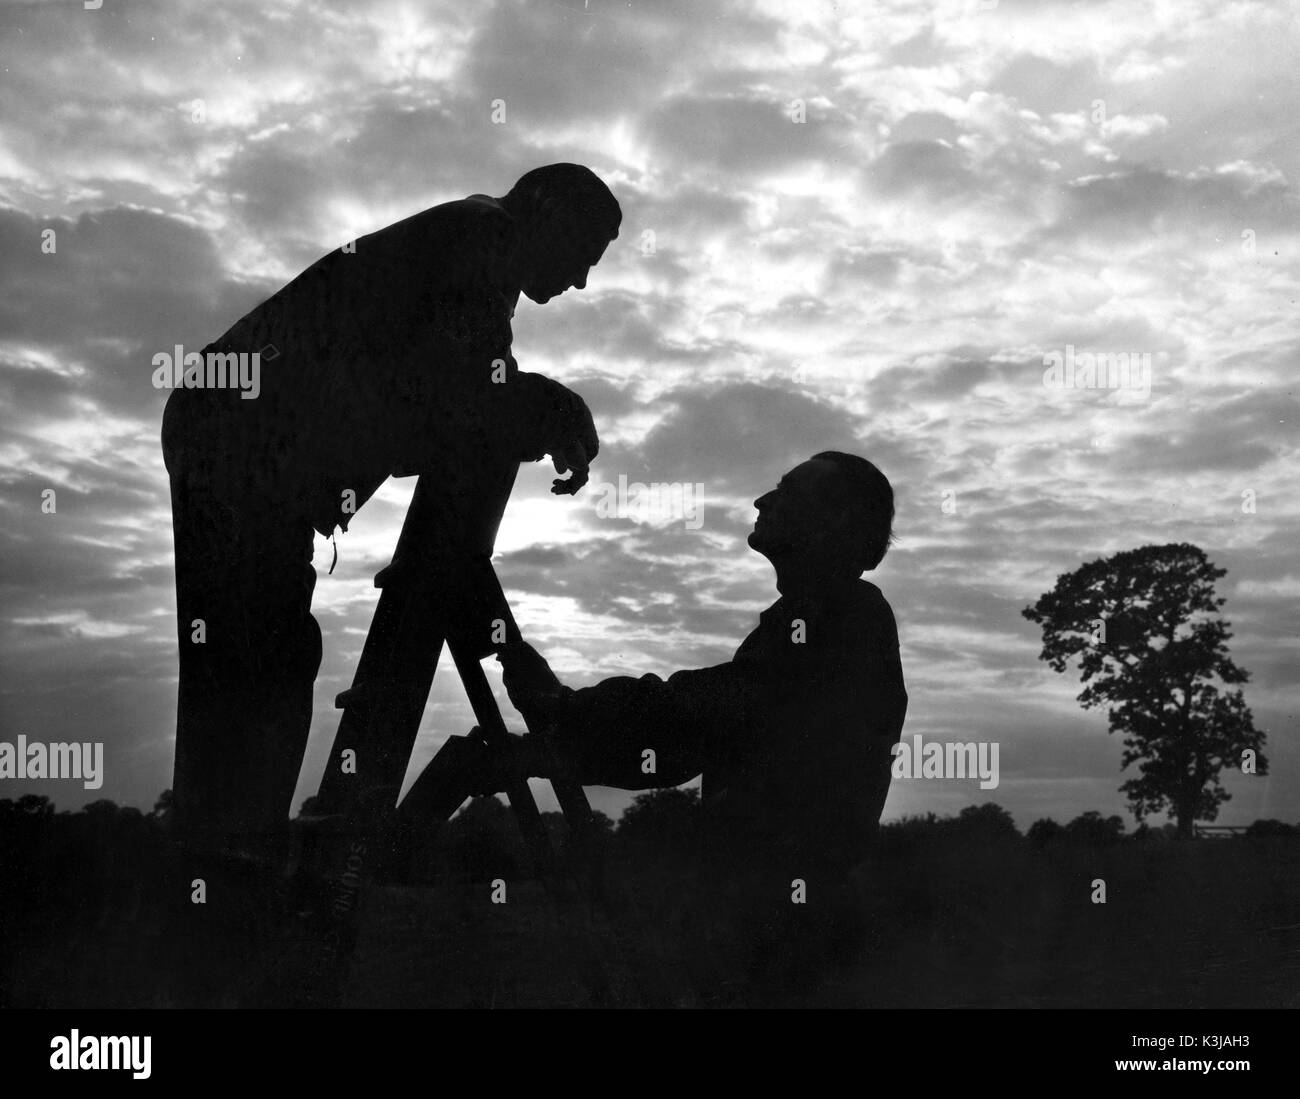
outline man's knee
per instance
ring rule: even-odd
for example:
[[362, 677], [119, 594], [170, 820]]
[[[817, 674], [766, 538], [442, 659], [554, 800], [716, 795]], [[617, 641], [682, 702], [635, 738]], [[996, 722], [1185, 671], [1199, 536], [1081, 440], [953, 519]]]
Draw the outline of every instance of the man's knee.
[[323, 639], [319, 624], [312, 614], [308, 613], [302, 627], [298, 648], [298, 659], [295, 678], [313, 684], [323, 659]]

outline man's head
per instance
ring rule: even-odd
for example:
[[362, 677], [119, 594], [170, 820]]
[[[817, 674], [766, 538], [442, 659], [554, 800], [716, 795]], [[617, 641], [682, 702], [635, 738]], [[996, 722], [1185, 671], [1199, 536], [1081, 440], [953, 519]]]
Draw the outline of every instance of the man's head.
[[754, 501], [760, 514], [747, 542], [781, 569], [852, 578], [877, 567], [891, 543], [894, 511], [893, 490], [885, 476], [870, 462], [858, 456], [827, 450], [795, 467], [782, 478], [775, 489]]
[[621, 218], [620, 205], [602, 181], [590, 170], [580, 165], [561, 163], [537, 168], [523, 175], [501, 202], [515, 219], [520, 229], [519, 271], [522, 291], [532, 300], [541, 304], [571, 287], [583, 288], [590, 268], [598, 262], [610, 241], [617, 237]]

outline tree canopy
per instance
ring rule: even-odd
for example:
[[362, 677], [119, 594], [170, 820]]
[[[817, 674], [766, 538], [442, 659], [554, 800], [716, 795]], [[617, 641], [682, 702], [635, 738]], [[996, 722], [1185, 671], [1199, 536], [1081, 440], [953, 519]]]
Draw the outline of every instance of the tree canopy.
[[1219, 805], [1230, 798], [1219, 781], [1225, 766], [1266, 775], [1262, 732], [1256, 729], [1241, 690], [1224, 691], [1220, 686], [1247, 683], [1249, 676], [1227, 655], [1228, 625], [1218, 613], [1225, 600], [1215, 595], [1214, 585], [1227, 571], [1213, 565], [1200, 548], [1189, 544], [1149, 545], [1095, 560], [1059, 577], [1054, 588], [1021, 613], [1043, 629], [1041, 658], [1060, 674], [1078, 656], [1084, 689], [1077, 698], [1084, 708], [1107, 707], [1111, 731], [1124, 734], [1123, 769], [1136, 762], [1140, 774], [1121, 785], [1138, 820], [1166, 809], [1177, 819], [1180, 835], [1191, 838], [1196, 820], [1215, 820]]

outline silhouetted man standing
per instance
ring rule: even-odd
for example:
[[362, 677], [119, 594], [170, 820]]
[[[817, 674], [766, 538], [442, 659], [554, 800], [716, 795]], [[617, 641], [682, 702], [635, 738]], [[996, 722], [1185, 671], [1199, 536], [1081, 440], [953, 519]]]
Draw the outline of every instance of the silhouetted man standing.
[[313, 683], [321, 658], [321, 634], [311, 614], [313, 530], [328, 536], [348, 522], [388, 476], [427, 473], [504, 454], [522, 461], [553, 455], [557, 473], [573, 472], [552, 491], [577, 492], [599, 447], [591, 415], [580, 397], [548, 378], [520, 371], [511, 355], [511, 320], [520, 292], [541, 304], [584, 281], [618, 231], [620, 207], [603, 183], [585, 167], [559, 163], [529, 172], [500, 200], [479, 194], [428, 209], [324, 256], [205, 349], [202, 356], [258, 353], [262, 374], [255, 399], [235, 388], [202, 388], [202, 370], [171, 395], [164, 414], [163, 447], [172, 489], [181, 663], [174, 790], [177, 831], [203, 845], [279, 856], [309, 731]]

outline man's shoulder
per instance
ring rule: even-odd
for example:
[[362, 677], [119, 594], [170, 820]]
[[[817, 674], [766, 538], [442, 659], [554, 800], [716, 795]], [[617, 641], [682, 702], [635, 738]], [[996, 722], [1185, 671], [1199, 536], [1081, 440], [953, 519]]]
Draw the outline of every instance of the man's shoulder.
[[496, 200], [484, 195], [472, 195], [431, 207], [378, 231], [374, 236], [409, 245], [414, 244], [425, 251], [435, 270], [467, 266], [476, 267], [504, 263], [515, 243], [517, 231], [516, 221]]
[[882, 613], [887, 612], [892, 615], [892, 609], [886, 597], [878, 586], [865, 578], [859, 578], [851, 590], [851, 598], [854, 604], [871, 613]]
[[448, 230], [469, 233], [512, 233], [517, 223], [511, 214], [495, 199], [487, 195], [475, 194], [461, 199], [452, 200], [430, 208], [424, 212], [430, 223], [445, 226]]
[[854, 631], [870, 635], [894, 646], [898, 644], [897, 624], [892, 607], [878, 586], [866, 579], [859, 579], [851, 590], [850, 594], [844, 605], [845, 616], [852, 624]]
[[784, 621], [791, 615], [812, 613], [821, 618], [838, 619], [853, 624], [861, 622], [880, 621], [893, 623], [894, 619], [892, 608], [880, 589], [874, 583], [859, 578], [850, 585], [819, 594], [811, 599], [791, 600], [782, 596], [760, 613], [760, 622], [766, 623], [772, 620]]

